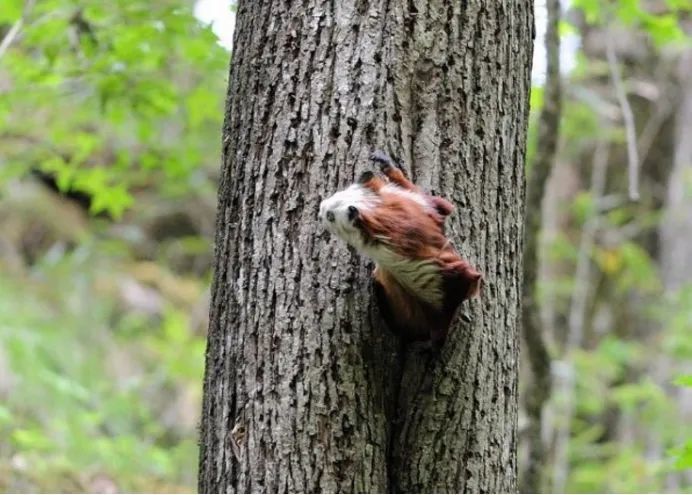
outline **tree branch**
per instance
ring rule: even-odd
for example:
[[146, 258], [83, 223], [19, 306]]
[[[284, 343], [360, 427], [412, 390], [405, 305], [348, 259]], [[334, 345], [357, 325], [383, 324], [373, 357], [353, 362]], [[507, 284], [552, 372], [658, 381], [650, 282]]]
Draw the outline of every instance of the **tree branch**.
[[606, 53], [611, 75], [611, 79], [619, 102], [625, 127], [628, 159], [628, 184], [629, 196], [632, 201], [637, 201], [639, 198], [638, 176], [639, 172], [639, 162], [637, 146], [637, 139], [633, 113], [626, 94], [622, 80], [619, 66], [613, 45], [612, 37], [608, 35], [606, 45]]
[[23, 24], [23, 18], [20, 18], [15, 22], [0, 43], [0, 59], [3, 56], [20, 31]]
[[0, 58], [2, 58], [14, 40], [21, 30], [23, 26], [28, 13], [33, 6], [35, 0], [26, 0], [23, 9], [22, 15], [12, 26], [0, 43]]

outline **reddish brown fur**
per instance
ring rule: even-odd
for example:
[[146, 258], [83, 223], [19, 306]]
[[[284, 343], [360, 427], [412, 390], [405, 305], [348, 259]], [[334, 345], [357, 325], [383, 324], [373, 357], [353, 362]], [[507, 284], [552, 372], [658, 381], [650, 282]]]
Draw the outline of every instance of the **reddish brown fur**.
[[405, 177], [401, 170], [391, 167], [383, 167], [383, 171], [391, 182], [407, 190], [421, 194], [428, 200], [431, 208], [427, 209], [421, 205], [398, 194], [381, 190], [386, 181], [375, 175], [362, 184], [379, 194], [381, 202], [374, 210], [360, 212], [359, 219], [361, 229], [366, 242], [383, 244], [404, 257], [416, 260], [432, 260], [439, 264], [441, 275], [445, 283], [445, 301], [442, 308], [433, 308], [400, 285], [392, 274], [378, 266], [373, 274], [376, 282], [380, 284], [384, 293], [390, 325], [401, 329], [416, 340], [431, 338], [438, 342], [444, 340], [449, 325], [459, 304], [466, 299], [479, 296], [482, 284], [482, 276], [468, 262], [461, 258], [444, 234], [444, 220], [453, 210], [453, 206], [445, 199], [423, 193]]

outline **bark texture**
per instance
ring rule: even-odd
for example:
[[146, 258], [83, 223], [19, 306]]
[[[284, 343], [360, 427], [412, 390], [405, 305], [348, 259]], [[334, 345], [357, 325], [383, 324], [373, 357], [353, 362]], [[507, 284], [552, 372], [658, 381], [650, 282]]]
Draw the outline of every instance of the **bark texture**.
[[[201, 492], [377, 492], [404, 491], [507, 492], [516, 490], [517, 369], [523, 227], [524, 159], [533, 32], [532, 1], [450, 3], [443, 0], [377, 1], [239, 1], [223, 138], [223, 155], [201, 435], [199, 488]], [[454, 328], [441, 356], [431, 360], [424, 351], [404, 347], [384, 327], [374, 303], [370, 280], [371, 263], [323, 232], [316, 222], [319, 200], [350, 183], [370, 165], [365, 157], [376, 147], [402, 158], [416, 183], [453, 201], [459, 209], [448, 222], [448, 232], [461, 252], [485, 275], [483, 299], [467, 306], [474, 322]]]

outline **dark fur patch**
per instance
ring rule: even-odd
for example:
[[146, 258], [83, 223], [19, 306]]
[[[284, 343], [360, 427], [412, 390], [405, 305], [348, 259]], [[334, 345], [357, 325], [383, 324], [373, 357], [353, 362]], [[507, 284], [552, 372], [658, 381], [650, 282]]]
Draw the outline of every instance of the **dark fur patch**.
[[374, 175], [372, 171], [365, 171], [359, 176], [358, 180], [358, 184], [365, 184], [371, 180], [373, 179]]

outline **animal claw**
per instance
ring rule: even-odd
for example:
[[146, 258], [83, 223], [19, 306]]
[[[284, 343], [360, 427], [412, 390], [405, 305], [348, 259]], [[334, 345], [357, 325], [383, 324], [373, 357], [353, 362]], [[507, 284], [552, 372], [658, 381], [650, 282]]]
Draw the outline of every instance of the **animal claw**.
[[380, 150], [375, 150], [377, 151], [372, 152], [370, 156], [370, 160], [380, 163], [380, 168], [385, 169], [394, 165], [392, 160], [389, 155], [384, 152]]

